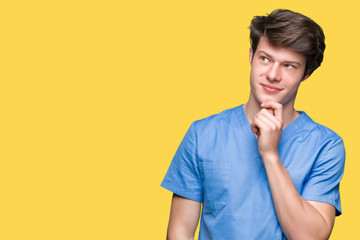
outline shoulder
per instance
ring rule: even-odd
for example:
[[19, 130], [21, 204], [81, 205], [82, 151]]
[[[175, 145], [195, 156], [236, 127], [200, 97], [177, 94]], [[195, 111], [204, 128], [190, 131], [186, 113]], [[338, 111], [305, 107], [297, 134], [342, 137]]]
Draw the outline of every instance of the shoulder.
[[226, 126], [230, 126], [230, 125], [234, 119], [238, 118], [238, 113], [241, 109], [242, 105], [233, 108], [227, 109], [221, 112], [199, 120], [193, 121], [192, 126], [196, 132], [200, 132], [217, 129], [221, 126], [223, 127]]
[[307, 120], [307, 124], [305, 124], [304, 128], [308, 134], [309, 138], [313, 139], [312, 140], [311, 142], [322, 149], [327, 149], [335, 147], [335, 145], [338, 150], [344, 151], [344, 145], [343, 140], [336, 132], [329, 128], [312, 120], [311, 118], [304, 113], [306, 116]]
[[306, 115], [307, 121], [306, 129], [315, 137], [319, 138], [320, 139], [330, 139], [338, 141], [343, 139], [336, 133], [336, 132], [329, 128], [323, 125], [318, 123], [313, 120], [308, 116], [304, 113]]

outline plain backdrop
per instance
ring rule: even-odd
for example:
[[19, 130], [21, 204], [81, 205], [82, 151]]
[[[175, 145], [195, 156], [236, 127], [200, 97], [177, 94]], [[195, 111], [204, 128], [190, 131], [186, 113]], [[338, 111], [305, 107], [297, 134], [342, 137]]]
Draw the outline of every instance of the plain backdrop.
[[264, 15], [280, 7], [300, 12], [312, 18], [323, 27], [326, 37], [325, 59], [321, 67], [301, 85], [295, 109], [304, 111], [316, 121], [334, 130], [344, 139], [347, 154], [344, 177], [341, 183], [341, 195], [343, 215], [337, 218], [331, 239], [356, 239], [360, 211], [358, 194], [360, 149], [358, 145], [359, 128], [358, 99], [360, 94], [359, 63], [359, 8], [356, 0], [330, 1], [280, 1], [164, 1], [107, 1], [3, 1], [0, 6], [1, 37], [0, 52], [0, 114], [0, 194], [0, 239], [165, 239], [170, 207], [171, 193], [159, 186], [176, 150], [190, 124], [194, 121], [247, 102], [249, 90], [249, 25], [253, 15]]

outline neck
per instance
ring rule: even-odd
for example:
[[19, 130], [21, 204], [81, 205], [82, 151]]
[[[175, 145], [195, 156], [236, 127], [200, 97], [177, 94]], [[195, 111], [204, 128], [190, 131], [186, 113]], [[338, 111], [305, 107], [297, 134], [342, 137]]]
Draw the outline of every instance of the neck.
[[[284, 123], [283, 128], [285, 128], [287, 126], [300, 115], [294, 108], [294, 103], [290, 104], [283, 105], [283, 119]], [[262, 109], [260, 105], [257, 101], [251, 101], [249, 100], [243, 107], [248, 120], [251, 123], [253, 120], [256, 114]]]

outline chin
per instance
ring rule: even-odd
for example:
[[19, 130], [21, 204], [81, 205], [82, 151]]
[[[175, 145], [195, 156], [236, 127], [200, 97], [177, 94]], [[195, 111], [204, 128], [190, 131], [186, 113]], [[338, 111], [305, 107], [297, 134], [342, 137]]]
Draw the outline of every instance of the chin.
[[279, 103], [280, 102], [279, 99], [276, 98], [271, 96], [264, 96], [266, 97], [262, 97], [260, 100], [260, 104], [263, 103], [271, 101], [271, 102], [275, 102]]

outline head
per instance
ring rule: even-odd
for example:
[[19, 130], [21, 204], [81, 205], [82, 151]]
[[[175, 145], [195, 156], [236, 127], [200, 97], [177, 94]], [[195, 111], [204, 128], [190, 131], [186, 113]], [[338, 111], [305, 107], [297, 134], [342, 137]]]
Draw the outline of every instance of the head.
[[278, 9], [273, 11], [269, 16], [255, 16], [251, 22], [250, 33], [251, 46], [253, 53], [255, 53], [259, 42], [262, 37], [266, 38], [269, 44], [275, 47], [283, 47], [298, 53], [303, 54], [306, 58], [306, 65], [304, 75], [311, 75], [315, 69], [316, 69], [321, 65], [325, 48], [325, 37], [321, 27], [311, 19], [299, 13], [293, 12], [289, 10]]
[[300, 84], [321, 64], [325, 47], [323, 31], [314, 21], [298, 13], [287, 10], [275, 10], [270, 15], [254, 17], [251, 24], [250, 29], [251, 46], [249, 56], [251, 64], [250, 82], [251, 86], [251, 90], [248, 105], [259, 109], [261, 104], [265, 102], [270, 101], [281, 103], [286, 111], [292, 111]]

